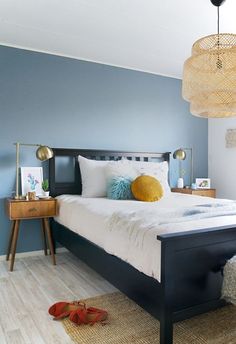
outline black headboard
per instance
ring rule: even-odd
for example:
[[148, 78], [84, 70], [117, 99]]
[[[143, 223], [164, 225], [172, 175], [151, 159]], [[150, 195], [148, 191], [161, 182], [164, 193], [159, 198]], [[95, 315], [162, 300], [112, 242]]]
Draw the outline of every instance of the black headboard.
[[[170, 156], [170, 152], [160, 153], [127, 152], [123, 151], [99, 150], [57, 148], [53, 148], [54, 157], [49, 160], [49, 176], [50, 192], [52, 196], [56, 196], [62, 194], [81, 194], [81, 178], [78, 160], [78, 155], [92, 159], [97, 160], [118, 160], [123, 157], [130, 160], [143, 161], [166, 161], [169, 163]], [[63, 157], [71, 159], [73, 162], [73, 181], [57, 181], [56, 175], [58, 174], [56, 170], [56, 159], [59, 157]]]

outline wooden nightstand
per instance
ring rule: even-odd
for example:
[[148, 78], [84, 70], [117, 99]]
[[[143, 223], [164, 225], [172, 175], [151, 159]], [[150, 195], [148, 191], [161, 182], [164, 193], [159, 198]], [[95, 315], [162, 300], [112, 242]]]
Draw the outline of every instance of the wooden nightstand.
[[196, 195], [201, 196], [210, 197], [215, 198], [216, 196], [216, 189], [200, 189], [182, 188], [172, 188], [171, 191], [174, 192], [188, 194]]
[[53, 264], [55, 265], [56, 263], [52, 238], [51, 234], [51, 230], [49, 224], [49, 218], [57, 215], [57, 200], [53, 198], [48, 199], [43, 199], [30, 201], [24, 200], [6, 199], [6, 211], [9, 218], [12, 222], [11, 231], [7, 253], [6, 260], [9, 260], [10, 254], [11, 253], [10, 271], [13, 271], [16, 249], [19, 230], [20, 222], [22, 220], [37, 219], [41, 219], [42, 225], [43, 240], [44, 246], [44, 252], [47, 256], [47, 245], [46, 236], [47, 236], [49, 247], [52, 257]]

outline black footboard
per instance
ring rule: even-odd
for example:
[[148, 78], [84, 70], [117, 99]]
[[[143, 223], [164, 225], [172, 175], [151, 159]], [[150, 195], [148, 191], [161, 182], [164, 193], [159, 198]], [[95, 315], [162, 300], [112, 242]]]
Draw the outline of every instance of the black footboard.
[[118, 258], [108, 254], [102, 249], [64, 227], [53, 221], [53, 232], [55, 240], [60, 243], [98, 272], [110, 282], [154, 316], [160, 321], [160, 344], [173, 344], [173, 323], [216, 308], [225, 304], [220, 298], [222, 282], [222, 268], [227, 260], [236, 253], [236, 228], [223, 227], [215, 229], [202, 230], [157, 237], [162, 242], [161, 265], [161, 284], [156, 280], [145, 275]]
[[161, 324], [161, 344], [167, 344], [172, 343], [173, 323], [216, 308], [226, 304], [221, 298], [221, 290], [223, 278], [222, 270], [227, 260], [231, 258], [236, 252], [236, 228], [226, 227], [202, 230], [162, 236], [157, 238], [162, 241], [162, 254], [161, 287], [162, 291]]

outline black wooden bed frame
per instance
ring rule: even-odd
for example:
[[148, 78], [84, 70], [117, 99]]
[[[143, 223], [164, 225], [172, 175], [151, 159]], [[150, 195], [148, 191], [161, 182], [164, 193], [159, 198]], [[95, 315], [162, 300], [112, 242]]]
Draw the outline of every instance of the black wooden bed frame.
[[[158, 236], [157, 239], [161, 241], [161, 282], [145, 275], [120, 259], [107, 253], [102, 249], [89, 241], [52, 220], [52, 226], [54, 239], [84, 261], [91, 267], [160, 321], [160, 344], [173, 344], [173, 323], [217, 308], [226, 304], [221, 298], [222, 269], [226, 261], [236, 253], [236, 226], [227, 226]], [[149, 161], [155, 159], [161, 159], [169, 162], [170, 153], [138, 153], [75, 149], [64, 149], [54, 148], [54, 155], [49, 164], [49, 174], [51, 195], [56, 196], [62, 194], [81, 194], [81, 179], [78, 161], [78, 155], [97, 160], [115, 160], [124, 157], [133, 160]], [[74, 181], [61, 183], [56, 181], [56, 157], [69, 157], [74, 159]]]

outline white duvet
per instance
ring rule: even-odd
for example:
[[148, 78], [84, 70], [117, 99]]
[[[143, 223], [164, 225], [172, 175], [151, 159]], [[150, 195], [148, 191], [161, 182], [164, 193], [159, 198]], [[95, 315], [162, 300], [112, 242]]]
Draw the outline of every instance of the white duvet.
[[[149, 203], [147, 202], [110, 200], [106, 198], [85, 198], [75, 195], [62, 195], [57, 197], [59, 204], [59, 216], [54, 219], [58, 222], [104, 249], [109, 253], [114, 255], [129, 263], [140, 271], [161, 281], [161, 275], [160, 270], [161, 264], [161, 242], [156, 239], [157, 235], [168, 233], [182, 232], [192, 230], [222, 226], [227, 225], [236, 225], [236, 216], [229, 208], [227, 216], [219, 211], [219, 216], [204, 218], [194, 215], [182, 221], [179, 215], [183, 213], [183, 209], [190, 209], [196, 206], [208, 204], [217, 205], [221, 200], [211, 198], [174, 193], [170, 193], [158, 202]], [[223, 201], [227, 207], [229, 201]], [[179, 221], [175, 221], [178, 217]]]

